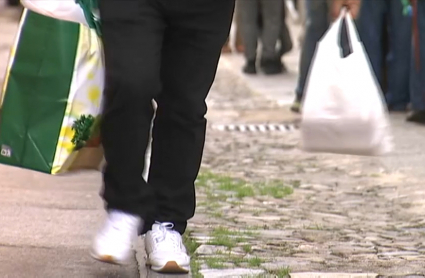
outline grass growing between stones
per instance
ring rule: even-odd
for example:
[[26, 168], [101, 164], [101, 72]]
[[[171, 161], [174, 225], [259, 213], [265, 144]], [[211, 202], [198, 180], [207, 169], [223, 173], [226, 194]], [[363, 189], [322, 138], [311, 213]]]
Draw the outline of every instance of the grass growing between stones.
[[224, 258], [220, 257], [210, 257], [205, 259], [205, 262], [208, 267], [208, 268], [215, 269], [223, 269], [227, 267], [225, 264], [228, 261]]
[[247, 254], [251, 253], [252, 251], [252, 246], [248, 244], [246, 244], [242, 246], [243, 251]]
[[196, 278], [201, 278], [204, 276], [199, 272], [200, 270], [200, 264], [198, 260], [198, 256], [195, 253], [196, 249], [201, 245], [191, 238], [191, 233], [190, 231], [186, 231], [186, 232], [183, 236], [184, 245], [185, 245], [189, 254], [191, 258], [191, 265], [190, 263], [191, 269], [191, 277]]
[[274, 182], [270, 184], [265, 184], [261, 187], [260, 188], [260, 194], [264, 196], [271, 196], [277, 199], [283, 198], [293, 193], [293, 188], [288, 186], [282, 186], [282, 184], [280, 183]]
[[243, 180], [221, 175], [219, 175], [204, 171], [200, 173], [196, 182], [196, 185], [201, 188], [206, 188], [206, 193], [208, 200], [212, 202], [217, 201], [225, 201], [229, 196], [229, 192], [234, 197], [241, 199], [246, 197], [265, 196], [270, 196], [278, 199], [283, 198], [293, 193], [293, 188], [299, 187], [299, 181], [291, 181], [287, 184], [282, 181], [274, 181], [258, 183], [251, 183]]
[[208, 267], [208, 268], [215, 269], [223, 269], [231, 267], [240, 267], [259, 268], [264, 261], [264, 260], [258, 257], [247, 258], [247, 257], [233, 255], [229, 254], [230, 255], [225, 255], [221, 254], [223, 255], [205, 258], [205, 262]]
[[290, 277], [290, 269], [289, 267], [285, 267], [277, 270], [269, 271], [268, 270], [268, 274], [274, 275], [274, 277], [279, 278], [285, 278]]
[[209, 245], [222, 246], [227, 247], [228, 251], [235, 247], [239, 245], [240, 243], [248, 241], [247, 240], [247, 238], [252, 237], [256, 235], [256, 233], [252, 231], [232, 231], [225, 227], [217, 227], [212, 231], [211, 236], [212, 237], [208, 243]]
[[[209, 234], [210, 238], [203, 244], [211, 246], [208, 252], [196, 255], [192, 258], [199, 263], [193, 267], [199, 271], [200, 265], [212, 269], [223, 269], [236, 268], [263, 269], [266, 273], [267, 277], [287, 277], [289, 270], [285, 269], [271, 272], [263, 268], [263, 264], [267, 261], [261, 256], [256, 256], [256, 251], [253, 250], [253, 243], [261, 241], [259, 232], [252, 229], [247, 229], [246, 226], [242, 227], [245, 230], [238, 230], [238, 224], [236, 210], [240, 212], [247, 209], [255, 216], [259, 216], [265, 211], [265, 208], [245, 206], [245, 201], [257, 198], [262, 201], [268, 198], [282, 199], [294, 192], [294, 188], [300, 187], [300, 181], [290, 181], [286, 182], [278, 180], [263, 182], [251, 182], [223, 175], [213, 173], [205, 171], [201, 171], [196, 182], [200, 200], [198, 207], [202, 212], [215, 219], [215, 223], [224, 223], [219, 226], [214, 227]], [[229, 210], [234, 213], [228, 213]], [[227, 228], [228, 225], [233, 228]]]
[[210, 234], [211, 238], [207, 244], [222, 247], [226, 247], [226, 251], [219, 250], [213, 255], [209, 257], [205, 257], [204, 260], [208, 268], [216, 269], [220, 269], [236, 267], [260, 268], [261, 264], [265, 262], [262, 258], [251, 256], [252, 250], [252, 245], [245, 242], [259, 235], [256, 231], [250, 230], [243, 230], [239, 231], [231, 230], [225, 227], [219, 226], [214, 229]]

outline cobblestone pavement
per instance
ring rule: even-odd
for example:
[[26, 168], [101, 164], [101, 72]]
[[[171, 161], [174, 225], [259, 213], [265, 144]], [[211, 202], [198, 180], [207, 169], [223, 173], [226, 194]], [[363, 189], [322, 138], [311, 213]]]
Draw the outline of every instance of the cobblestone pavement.
[[[239, 252], [240, 256], [256, 257], [261, 258], [259, 268], [274, 270], [287, 267], [293, 272], [319, 271], [332, 272], [370, 272], [387, 275], [425, 274], [425, 248], [423, 241], [425, 226], [423, 199], [414, 197], [424, 192], [422, 182], [399, 173], [390, 171], [376, 158], [304, 153], [297, 149], [300, 134], [296, 131], [267, 133], [257, 132], [224, 132], [209, 128], [203, 163], [204, 179], [216, 180], [208, 185], [198, 186], [199, 202], [197, 216], [191, 224], [191, 229], [198, 235], [208, 236], [217, 225], [234, 231], [252, 229], [256, 230], [255, 236], [247, 236], [242, 243], [252, 245], [249, 252]], [[255, 107], [275, 109], [275, 105], [257, 95], [250, 95], [247, 91], [236, 94], [232, 91], [214, 91], [210, 96], [212, 115], [221, 115], [210, 119], [211, 124], [236, 121], [245, 122], [239, 113], [220, 113], [220, 109], [232, 105], [235, 112]], [[278, 192], [288, 187], [293, 189], [293, 194], [275, 194], [271, 188], [270, 194], [242, 194], [243, 198], [237, 198], [242, 190], [237, 185], [223, 186], [223, 182], [228, 184], [229, 177], [241, 179], [259, 190], [268, 186]], [[217, 251], [221, 254], [221, 247], [202, 248], [206, 254]]]
[[[211, 268], [222, 269], [239, 268], [228, 275], [249, 274], [249, 269], [259, 269], [259, 272], [250, 272], [261, 277], [273, 274], [282, 277], [288, 273], [311, 272], [370, 273], [363, 276], [425, 275], [425, 246], [423, 242], [425, 231], [423, 182], [411, 172], [398, 171], [387, 165], [385, 158], [362, 157], [338, 155], [304, 153], [297, 148], [299, 141], [299, 131], [275, 132], [223, 132], [213, 127], [218, 124], [247, 123], [280, 123], [299, 120], [288, 114], [288, 109], [271, 100], [260, 92], [247, 89], [238, 77], [233, 80], [226, 67], [220, 67], [216, 84], [209, 98], [209, 127], [203, 162], [203, 173], [198, 184], [198, 205], [197, 214], [190, 226], [193, 236], [201, 245], [196, 253], [199, 267], [206, 277], [225, 277], [223, 270], [212, 271]], [[398, 131], [418, 129], [422, 127], [401, 127]]]

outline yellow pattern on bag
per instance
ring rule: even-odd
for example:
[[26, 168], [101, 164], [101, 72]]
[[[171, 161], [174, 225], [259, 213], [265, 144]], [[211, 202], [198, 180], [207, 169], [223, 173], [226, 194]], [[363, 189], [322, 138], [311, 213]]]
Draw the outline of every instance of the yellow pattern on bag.
[[[52, 169], [52, 174], [56, 174], [65, 172], [71, 168], [80, 155], [86, 157], [88, 148], [77, 149], [72, 140], [76, 134], [72, 127], [75, 121], [84, 115], [93, 116], [96, 120], [96, 125], [100, 117], [102, 104], [102, 95], [104, 79], [103, 57], [102, 46], [100, 40], [95, 32], [87, 27], [80, 25], [80, 31], [78, 48], [75, 62], [74, 73], [71, 83], [67, 106], [62, 126]], [[100, 150], [93, 150], [98, 157]], [[93, 149], [97, 149], [102, 148], [99, 146], [92, 146]]]

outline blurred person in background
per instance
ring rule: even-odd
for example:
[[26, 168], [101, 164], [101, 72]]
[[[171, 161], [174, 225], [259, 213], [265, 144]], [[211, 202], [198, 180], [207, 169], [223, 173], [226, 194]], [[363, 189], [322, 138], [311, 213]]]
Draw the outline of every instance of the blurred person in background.
[[308, 74], [316, 48], [316, 45], [328, 29], [331, 21], [338, 17], [343, 6], [346, 6], [350, 11], [353, 17], [356, 18], [360, 8], [361, 0], [305, 0], [306, 16], [306, 21], [305, 32], [302, 49], [299, 67], [299, 72], [298, 83], [295, 91], [296, 95], [294, 102], [291, 107], [292, 112], [300, 113], [301, 107], [301, 102], [304, 96], [304, 92], [307, 80]]
[[278, 42], [279, 44], [278, 53], [282, 56], [291, 51], [293, 47], [293, 44], [291, 35], [290, 31], [286, 22], [286, 10], [284, 6], [283, 11], [281, 27], [281, 30]]
[[316, 45], [329, 27], [330, 19], [329, 15], [331, 2], [330, 0], [305, 0], [306, 17], [305, 32], [299, 65], [299, 74], [297, 86], [295, 91], [296, 95], [295, 100], [290, 109], [294, 112], [300, 112], [301, 105], [308, 74], [313, 57], [316, 49]]
[[407, 121], [413, 122], [421, 124], [425, 124], [425, 1], [421, 0], [411, 0], [413, 15], [413, 40], [412, 38], [413, 45], [410, 62], [410, 83], [411, 113], [407, 116]]
[[7, 6], [14, 7], [20, 6], [20, 0], [7, 0]]
[[[280, 59], [282, 64], [282, 72], [286, 72], [286, 68], [284, 64], [281, 59], [284, 55], [292, 50], [293, 45], [291, 36], [290, 31], [286, 22], [286, 6], [282, 4], [282, 12], [280, 30], [279, 35], [276, 46], [278, 55], [280, 55]], [[264, 29], [264, 23], [263, 18], [261, 12], [260, 12], [258, 16], [258, 25], [260, 30], [259, 35], [259, 39], [261, 39], [261, 35]], [[284, 4], [284, 2], [286, 1], [282, 0]]]
[[[244, 53], [244, 48], [241, 31], [241, 27], [239, 10], [235, 9], [234, 17], [235, 27], [235, 36], [236, 34], [235, 43], [235, 49], [237, 53]], [[225, 44], [222, 49], [222, 53], [231, 53], [232, 49], [230, 45], [230, 38], [228, 38]]]
[[[262, 47], [260, 63], [260, 68], [268, 75], [282, 73], [283, 67], [281, 60], [281, 55], [276, 47], [278, 41], [281, 33], [282, 13], [284, 5], [282, 0], [245, 0], [237, 2], [240, 15], [242, 36], [244, 42], [246, 63], [243, 68], [243, 72], [249, 74], [257, 74], [257, 58], [258, 38], [260, 37]], [[259, 16], [261, 12], [261, 22]], [[262, 25], [260, 29], [259, 21]]]
[[[360, 37], [368, 54], [373, 70], [380, 84], [384, 91], [388, 107], [390, 111], [406, 111], [410, 101], [409, 90], [409, 76], [411, 49], [411, 17], [403, 14], [403, 6], [401, 0], [363, 0], [357, 22]], [[384, 79], [383, 69], [385, 68], [387, 77]], [[388, 53], [384, 50], [388, 49]]]

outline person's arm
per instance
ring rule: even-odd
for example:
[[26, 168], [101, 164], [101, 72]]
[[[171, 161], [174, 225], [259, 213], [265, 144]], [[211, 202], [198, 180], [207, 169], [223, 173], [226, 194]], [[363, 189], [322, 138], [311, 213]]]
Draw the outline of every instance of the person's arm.
[[362, 0], [332, 0], [331, 13], [332, 18], [335, 19], [339, 16], [341, 10], [345, 5], [350, 12], [353, 18], [356, 18], [359, 12]]

